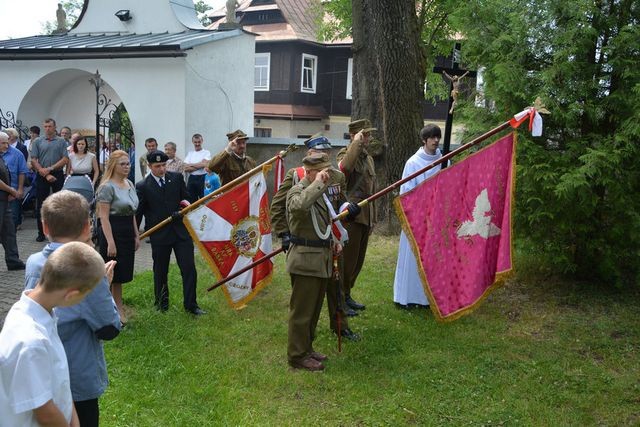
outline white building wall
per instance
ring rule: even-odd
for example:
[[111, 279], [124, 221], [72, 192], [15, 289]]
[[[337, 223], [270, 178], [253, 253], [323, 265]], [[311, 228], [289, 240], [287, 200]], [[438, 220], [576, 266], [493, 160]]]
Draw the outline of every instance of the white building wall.
[[2, 62], [0, 69], [0, 81], [13, 82], [3, 87], [3, 108], [14, 112], [24, 125], [42, 124], [43, 118], [52, 117], [57, 121], [58, 127], [68, 125], [74, 128], [86, 127], [91, 129], [95, 128], [95, 89], [88, 80], [97, 68], [108, 87], [104, 91], [113, 100], [122, 100], [129, 114], [136, 138], [137, 157], [144, 152], [144, 139], [153, 136], [161, 143], [171, 140], [178, 144], [178, 155], [183, 156], [184, 152], [186, 89], [184, 67], [184, 58], [154, 59], [71, 60], [65, 61], [22, 61]]
[[[189, 27], [203, 29], [196, 19], [196, 15], [192, 0], [90, 0], [86, 11], [78, 25], [69, 33], [130, 32], [140, 34], [148, 33], [181, 32], [186, 29], [184, 23]], [[114, 15], [118, 10], [130, 10], [131, 20], [123, 22]], [[191, 18], [187, 23], [186, 16]]]
[[239, 128], [249, 135], [253, 135], [254, 90], [253, 85], [255, 37], [244, 33], [239, 36], [228, 38], [200, 46], [187, 52], [185, 72], [186, 76], [186, 119], [184, 140], [190, 145], [191, 135], [200, 133], [204, 136], [205, 148], [215, 153], [223, 149], [227, 143], [226, 133]]

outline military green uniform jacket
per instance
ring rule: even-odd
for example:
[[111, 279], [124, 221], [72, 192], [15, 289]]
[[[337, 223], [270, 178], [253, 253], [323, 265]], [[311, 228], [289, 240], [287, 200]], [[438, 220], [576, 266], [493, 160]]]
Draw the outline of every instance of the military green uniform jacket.
[[146, 157], [146, 153], [139, 158], [139, 163], [142, 176], [142, 178], [145, 178], [148, 173], [149, 169], [149, 167], [148, 162]]
[[[349, 201], [357, 203], [365, 199], [374, 194], [375, 190], [375, 167], [373, 159], [362, 145], [358, 143], [351, 142], [348, 146], [340, 150], [337, 156], [338, 165], [341, 172], [343, 172], [346, 178], [347, 197]], [[358, 223], [371, 227], [376, 223], [376, 213], [374, 203], [369, 203], [355, 219], [354, 222]]]
[[[272, 230], [278, 235], [289, 231], [286, 215], [286, 204], [287, 194], [294, 184], [299, 181], [297, 174], [297, 168], [293, 168], [288, 170], [283, 182], [274, 196], [271, 204], [270, 213], [272, 224]], [[327, 195], [336, 212], [339, 213], [339, 209], [342, 204], [348, 201], [345, 195], [346, 185], [346, 179], [343, 173], [332, 167], [329, 171], [329, 180], [327, 188]]]
[[[310, 182], [306, 176], [297, 184], [293, 186], [287, 194], [286, 206], [288, 225], [289, 230], [294, 237], [317, 241], [321, 239], [316, 233], [312, 220], [315, 211], [317, 223], [320, 230], [324, 231], [331, 222], [330, 214], [322, 196], [328, 185], [316, 181]], [[287, 253], [286, 267], [288, 273], [323, 278], [330, 278], [332, 274], [332, 251], [330, 247], [315, 247], [292, 244], [290, 249]]]
[[220, 177], [222, 185], [226, 184], [237, 178], [257, 166], [255, 160], [248, 156], [245, 156], [242, 160], [233, 154], [229, 154], [225, 149], [211, 159], [208, 165], [208, 169], [218, 174]]

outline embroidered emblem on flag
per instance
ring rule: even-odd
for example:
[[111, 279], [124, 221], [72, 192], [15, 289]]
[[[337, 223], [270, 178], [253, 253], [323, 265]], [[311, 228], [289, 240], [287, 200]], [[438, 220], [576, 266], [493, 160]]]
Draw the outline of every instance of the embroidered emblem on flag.
[[[272, 252], [271, 224], [268, 214], [269, 207], [266, 184], [263, 173], [258, 173], [249, 179], [202, 206], [185, 215], [185, 224], [202, 255], [209, 263], [217, 279], [220, 280], [245, 267]], [[222, 286], [228, 302], [232, 307], [237, 308], [247, 303], [265, 286], [271, 281], [273, 265], [271, 260], [262, 263]]]
[[421, 280], [435, 316], [440, 321], [454, 320], [476, 308], [491, 291], [502, 283], [504, 278], [512, 269], [511, 221], [515, 175], [515, 134], [510, 134], [428, 179], [412, 190], [394, 199], [395, 207], [416, 259]]

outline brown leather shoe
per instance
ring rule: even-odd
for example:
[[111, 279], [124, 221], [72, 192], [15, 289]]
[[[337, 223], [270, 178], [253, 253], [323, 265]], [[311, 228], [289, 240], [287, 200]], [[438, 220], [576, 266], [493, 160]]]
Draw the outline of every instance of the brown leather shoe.
[[290, 366], [296, 369], [304, 369], [310, 371], [320, 371], [324, 369], [324, 365], [318, 361], [309, 356], [308, 356], [300, 361], [289, 361]]
[[328, 360], [328, 356], [324, 354], [314, 351], [312, 351], [309, 355], [309, 356], [319, 362], [324, 362], [322, 361]]

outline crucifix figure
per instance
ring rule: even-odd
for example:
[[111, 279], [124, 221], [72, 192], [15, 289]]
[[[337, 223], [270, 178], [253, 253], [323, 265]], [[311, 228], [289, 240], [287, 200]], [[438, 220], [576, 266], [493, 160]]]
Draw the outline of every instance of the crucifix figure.
[[[454, 109], [460, 92], [460, 84], [462, 79], [466, 77], [476, 77], [477, 72], [463, 69], [459, 67], [458, 59], [460, 55], [460, 43], [456, 43], [453, 51], [451, 67], [443, 67], [437, 66], [433, 68], [433, 72], [442, 74], [445, 79], [449, 81], [450, 87], [450, 95], [447, 110], [447, 116], [445, 125], [443, 146], [442, 149], [443, 154], [447, 154], [450, 150], [451, 133], [452, 127]], [[443, 169], [447, 164], [443, 164]]]
[[459, 85], [461, 80], [469, 74], [468, 69], [462, 76], [453, 75], [455, 76], [450, 76], [447, 72], [443, 70], [444, 76], [450, 81], [451, 85], [451, 89], [450, 96], [452, 100], [451, 106], [448, 114], [453, 114], [459, 92]]

